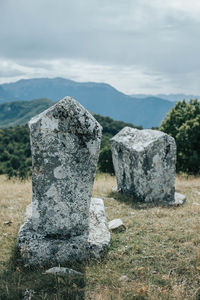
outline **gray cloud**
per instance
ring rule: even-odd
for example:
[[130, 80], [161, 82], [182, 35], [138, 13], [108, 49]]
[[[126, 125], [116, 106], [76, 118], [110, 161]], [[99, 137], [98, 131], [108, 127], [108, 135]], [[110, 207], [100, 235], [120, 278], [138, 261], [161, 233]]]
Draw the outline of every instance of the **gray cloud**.
[[[188, 1], [184, 0], [169, 0], [166, 4], [161, 0], [150, 1], [144, 0], [84, 0], [76, 0], [72, 1], [64, 0], [0, 0], [0, 57], [2, 61], [8, 61], [19, 66], [19, 71], [29, 76], [53, 76], [52, 72], [58, 75], [58, 68], [64, 60], [67, 65], [73, 62], [82, 62], [83, 70], [87, 69], [86, 65], [91, 66], [96, 66], [100, 73], [95, 75], [97, 79], [103, 77], [99, 66], [109, 66], [105, 71], [117, 69], [123, 73], [128, 71], [130, 78], [136, 78], [136, 71], [141, 81], [133, 88], [145, 91], [145, 81], [148, 92], [152, 82], [152, 91], [159, 91], [159, 84], [165, 84], [168, 89], [180, 91], [182, 85], [187, 85], [182, 88], [190, 91], [198, 88], [198, 83], [191, 74], [197, 74], [200, 67], [199, 55], [200, 51], [199, 30], [199, 22], [200, 4], [195, 0]], [[71, 76], [85, 79], [86, 75], [75, 74], [76, 67], [72, 68]], [[131, 86], [123, 89], [132, 91], [131, 80], [127, 80]], [[120, 86], [114, 77], [110, 81]], [[107, 73], [104, 77], [111, 78], [111, 73]], [[3, 81], [4, 73], [0, 73]], [[119, 73], [117, 77], [120, 83]]]

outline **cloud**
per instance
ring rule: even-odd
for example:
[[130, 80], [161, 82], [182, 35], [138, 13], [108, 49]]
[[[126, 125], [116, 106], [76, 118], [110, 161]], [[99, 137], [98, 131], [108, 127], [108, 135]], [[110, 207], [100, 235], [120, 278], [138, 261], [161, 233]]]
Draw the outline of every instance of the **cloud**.
[[[1, 61], [12, 62], [14, 66], [8, 65], [7, 76], [5, 70], [0, 73], [1, 81], [9, 77], [14, 70], [18, 70], [20, 79], [24, 73], [28, 76], [39, 76], [43, 74], [49, 76], [63, 74], [67, 77], [92, 79], [90, 74], [93, 74], [93, 78], [111, 80], [118, 87], [126, 91], [136, 89], [157, 90], [158, 81], [166, 89], [179, 90], [182, 83], [182, 89], [198, 89], [198, 84], [194, 77], [200, 68], [199, 54], [200, 50], [199, 32], [200, 24], [200, 2], [196, 0], [170, 0], [166, 1], [158, 0], [151, 1], [147, 0], [75, 0], [71, 1], [61, 0], [0, 0], [1, 19], [0, 34], [0, 55]], [[66, 68], [64, 73], [62, 66], [63, 61]], [[121, 77], [126, 74], [126, 81]], [[81, 73], [77, 65], [82, 68]], [[15, 79], [17, 74], [12, 73]]]
[[48, 77], [50, 78], [57, 77], [69, 78], [76, 81], [84, 82], [88, 81], [105, 82], [110, 84], [119, 90], [125, 93], [130, 94], [143, 93], [147, 94], [172, 93], [184, 93], [188, 94], [192, 90], [194, 94], [199, 94], [198, 83], [198, 79], [200, 75], [200, 71], [195, 72], [195, 81], [193, 77], [194, 73], [181, 74], [177, 79], [176, 74], [171, 75], [159, 72], [152, 72], [152, 70], [145, 68], [140, 68], [135, 65], [126, 66], [113, 64], [115, 65], [92, 63], [88, 61], [67, 59], [49, 60], [28, 61], [22, 65], [19, 63], [17, 64], [11, 61], [6, 63], [0, 60], [0, 69], [2, 65], [6, 66], [10, 66], [10, 70], [14, 70], [5, 76], [0, 81], [0, 83], [15, 81], [23, 78], [27, 79], [31, 78]]
[[18, 67], [14, 62], [4, 61], [5, 60], [1, 61], [0, 59], [0, 77], [6, 78], [10, 78], [14, 77], [23, 76], [25, 75], [25, 71], [24, 73], [23, 68]]

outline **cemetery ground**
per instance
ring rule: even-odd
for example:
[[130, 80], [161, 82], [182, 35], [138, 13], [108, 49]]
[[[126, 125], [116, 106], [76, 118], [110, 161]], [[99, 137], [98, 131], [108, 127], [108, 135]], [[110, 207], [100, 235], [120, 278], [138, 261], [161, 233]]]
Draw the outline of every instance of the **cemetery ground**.
[[68, 266], [83, 273], [83, 277], [73, 278], [44, 274], [45, 269], [26, 268], [22, 265], [17, 250], [16, 244], [19, 227], [23, 222], [25, 208], [31, 201], [31, 181], [7, 180], [6, 176], [0, 175], [0, 299], [4, 300], [9, 299], [29, 299], [33, 300], [44, 299], [93, 299], [98, 300], [117, 299], [200, 299], [200, 177], [178, 176], [176, 182], [176, 191], [186, 195], [188, 201], [182, 206], [176, 207], [156, 206], [149, 204], [136, 203], [129, 197], [112, 191], [112, 187], [116, 186], [115, 177], [103, 174], [98, 174], [95, 181], [93, 195], [104, 199], [105, 207], [108, 221], [117, 218], [121, 218], [126, 227], [126, 231], [111, 233], [111, 245], [103, 260], [90, 262], [83, 265], [74, 265]]

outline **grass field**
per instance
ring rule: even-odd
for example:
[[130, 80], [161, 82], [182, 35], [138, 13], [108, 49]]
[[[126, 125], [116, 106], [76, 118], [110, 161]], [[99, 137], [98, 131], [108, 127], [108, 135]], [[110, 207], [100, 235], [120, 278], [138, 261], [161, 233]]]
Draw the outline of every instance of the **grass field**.
[[21, 300], [26, 293], [28, 299], [93, 299], [98, 300], [117, 299], [196, 299], [200, 299], [200, 193], [200, 178], [190, 177], [178, 177], [176, 181], [176, 190], [187, 195], [187, 201], [185, 205], [178, 207], [165, 207], [136, 203], [129, 197], [112, 192], [112, 187], [116, 185], [115, 178], [107, 175], [97, 175], [95, 182], [93, 194], [104, 199], [108, 222], [114, 218], [121, 218], [126, 226], [126, 231], [119, 233], [112, 233], [112, 237], [110, 249], [102, 261], [94, 261], [84, 265], [73, 268], [84, 272], [84, 277], [80, 280], [44, 274], [44, 269], [25, 269], [21, 263], [17, 253], [16, 240], [19, 227], [23, 220], [25, 209], [31, 200], [31, 181], [22, 182], [18, 181], [8, 181], [5, 176], [0, 176], [0, 279], [0, 299], [4, 300], [8, 299]]

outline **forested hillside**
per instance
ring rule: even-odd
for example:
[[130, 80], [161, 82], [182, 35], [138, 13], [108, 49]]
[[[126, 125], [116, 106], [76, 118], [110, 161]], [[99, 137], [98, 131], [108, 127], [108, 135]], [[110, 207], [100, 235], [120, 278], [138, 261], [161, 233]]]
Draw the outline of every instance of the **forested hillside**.
[[48, 99], [42, 98], [43, 99], [38, 99], [30, 101], [18, 101], [9, 103], [5, 103], [0, 105], [0, 128], [14, 127], [14, 126], [26, 124], [31, 118], [32, 117], [38, 114], [53, 105], [54, 103], [53, 101]]
[[31, 166], [32, 164], [29, 137], [29, 130], [27, 124], [26, 126], [22, 125], [24, 126], [19, 126], [12, 128], [0, 129], [0, 174], [7, 174], [9, 178], [16, 176], [24, 179], [31, 175]]
[[[31, 155], [29, 135], [29, 129], [27, 125], [22, 125], [14, 127], [0, 129], [0, 174], [7, 174], [9, 178], [16, 176], [24, 179], [31, 175], [31, 168], [32, 164]], [[109, 139], [125, 126], [136, 127], [131, 124], [119, 121], [115, 121], [108, 117], [103, 117], [99, 115], [93, 115], [99, 122], [103, 128], [103, 134], [98, 167], [99, 171], [112, 173], [114, 172], [112, 163], [110, 146]]]

